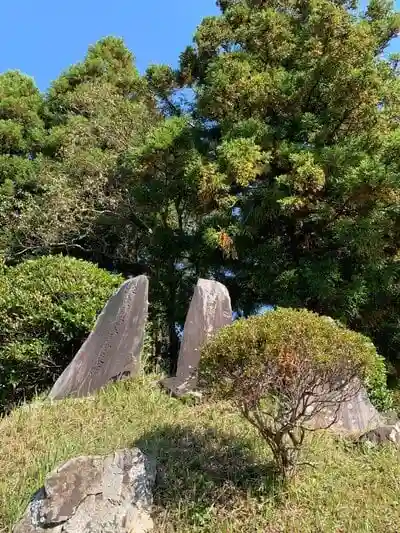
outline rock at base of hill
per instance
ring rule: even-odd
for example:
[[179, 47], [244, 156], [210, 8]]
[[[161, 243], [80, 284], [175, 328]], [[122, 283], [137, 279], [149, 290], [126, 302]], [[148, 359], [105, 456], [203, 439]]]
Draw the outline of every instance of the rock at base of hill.
[[71, 459], [51, 473], [46, 479], [44, 486], [33, 498], [20, 522], [13, 528], [13, 533], [144, 533], [153, 530], [153, 524], [150, 514], [152, 503], [152, 490], [156, 476], [156, 464], [136, 448], [119, 450], [109, 456], [87, 456]]

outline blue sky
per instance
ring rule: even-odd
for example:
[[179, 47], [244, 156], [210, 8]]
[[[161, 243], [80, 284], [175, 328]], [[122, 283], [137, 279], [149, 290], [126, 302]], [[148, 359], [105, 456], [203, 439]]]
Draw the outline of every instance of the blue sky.
[[[138, 68], [143, 72], [150, 63], [161, 63], [176, 64], [179, 54], [191, 40], [196, 27], [204, 16], [218, 13], [214, 0], [115, 0], [111, 2], [104, 0], [66, 0], [62, 1], [46, 0], [2, 0], [1, 12], [2, 28], [0, 35], [0, 72], [10, 69], [18, 69], [34, 77], [40, 89], [45, 90], [53, 79], [69, 66], [83, 58], [89, 45], [108, 35], [116, 35], [124, 38], [127, 45], [136, 55]], [[392, 51], [400, 51], [398, 39]], [[395, 1], [400, 10], [400, 0]]]
[[34, 77], [40, 89], [45, 90], [53, 79], [57, 78], [61, 71], [85, 56], [88, 46], [104, 36], [111, 35], [123, 37], [130, 50], [134, 52], [139, 69], [143, 72], [150, 63], [163, 63], [176, 64], [179, 54], [191, 40], [196, 27], [204, 16], [218, 13], [214, 0], [113, 0], [112, 2], [105, 0], [0, 0], [2, 25], [0, 36], [0, 72], [10, 69], [18, 69]]

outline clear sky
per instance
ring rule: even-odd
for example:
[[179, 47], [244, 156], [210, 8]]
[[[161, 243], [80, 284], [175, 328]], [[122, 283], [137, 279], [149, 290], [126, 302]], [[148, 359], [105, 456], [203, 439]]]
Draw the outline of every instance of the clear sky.
[[45, 90], [53, 79], [57, 78], [61, 71], [84, 57], [89, 45], [108, 35], [123, 37], [129, 49], [135, 54], [138, 68], [143, 72], [150, 63], [177, 64], [179, 53], [191, 42], [194, 31], [204, 16], [218, 13], [214, 0], [7, 0], [0, 0], [1, 4], [0, 14], [2, 23], [0, 35], [0, 72], [10, 69], [18, 69], [34, 77], [40, 89]]
[[[179, 54], [191, 40], [196, 27], [204, 16], [218, 13], [214, 0], [33, 0], [0, 0], [2, 26], [0, 34], [0, 72], [10, 69], [18, 69], [34, 77], [40, 89], [45, 90], [56, 77], [71, 64], [83, 59], [89, 45], [108, 35], [123, 37], [130, 50], [134, 52], [139, 70], [143, 72], [150, 63], [166, 63], [176, 65]], [[400, 46], [397, 42], [393, 48], [400, 52]], [[396, 4], [400, 10], [400, 0], [396, 0]]]

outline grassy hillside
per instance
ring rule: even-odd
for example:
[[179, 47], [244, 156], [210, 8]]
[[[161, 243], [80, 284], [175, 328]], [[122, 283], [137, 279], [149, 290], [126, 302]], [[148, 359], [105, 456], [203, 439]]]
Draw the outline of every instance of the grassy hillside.
[[77, 455], [106, 453], [120, 447], [137, 445], [144, 451], [157, 457], [160, 469], [159, 482], [155, 494], [155, 510], [156, 532], [181, 533], [207, 532], [318, 533], [398, 533], [400, 520], [400, 453], [390, 448], [364, 453], [326, 433], [316, 434], [309, 443], [307, 461], [315, 462], [315, 467], [305, 465], [285, 493], [278, 491], [268, 466], [269, 456], [262, 443], [247, 424], [240, 420], [225, 404], [192, 406], [169, 398], [153, 384], [154, 378], [147, 377], [111, 386], [94, 397], [77, 401], [69, 400], [52, 405], [43, 402], [15, 410], [10, 417], [0, 421], [0, 533], [8, 532], [25, 508], [30, 496], [43, 482], [45, 476], [53, 467], [67, 459]]

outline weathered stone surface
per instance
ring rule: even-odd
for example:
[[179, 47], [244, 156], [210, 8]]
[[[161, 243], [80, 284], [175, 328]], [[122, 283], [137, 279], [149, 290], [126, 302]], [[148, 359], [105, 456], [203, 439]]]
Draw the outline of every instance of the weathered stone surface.
[[[354, 380], [343, 393], [347, 401], [337, 402], [333, 396], [332, 401], [332, 409], [327, 408], [313, 418], [312, 422], [312, 426], [318, 428], [325, 428], [329, 425], [334, 430], [349, 433], [355, 433], [359, 434], [384, 424], [383, 418], [372, 404], [365, 389], [358, 380]], [[338, 327], [343, 327], [339, 322], [328, 316], [321, 317]], [[330, 394], [328, 389], [325, 396], [330, 399]]]
[[232, 311], [230, 298], [228, 290], [223, 284], [211, 280], [199, 279], [191, 302], [184, 326], [183, 339], [179, 355], [176, 376], [162, 381], [161, 385], [174, 395], [179, 397], [189, 392], [195, 388], [197, 383], [197, 372], [200, 359], [200, 349], [204, 342], [215, 334], [219, 329], [232, 323]]
[[155, 482], [156, 470], [155, 464], [138, 449], [124, 449], [107, 456], [80, 457], [69, 461], [48, 476], [43, 487], [35, 496], [29, 505], [23, 518], [13, 529], [13, 533], [87, 533], [144, 533], [152, 530], [153, 525], [150, 513], [152, 502], [152, 488]]
[[384, 421], [384, 425], [396, 425], [399, 421], [399, 417], [397, 412], [396, 409], [391, 409], [387, 411], [386, 411], [381, 415]]
[[72, 361], [55, 383], [49, 395], [50, 399], [60, 399], [70, 396], [86, 396], [110, 382], [129, 376], [138, 374], [140, 366], [140, 355], [143, 343], [145, 326], [148, 308], [148, 280], [146, 276], [139, 276], [126, 281], [110, 299], [99, 316], [92, 331]]
[[317, 415], [315, 417], [312, 422], [313, 427], [318, 428], [326, 428], [329, 424], [334, 430], [352, 433], [362, 433], [368, 430], [375, 428], [383, 423], [381, 415], [372, 404], [364, 387], [357, 383], [350, 387], [354, 387], [354, 395], [348, 393], [348, 401], [344, 401], [340, 404], [333, 402], [334, 404], [331, 409], [327, 408]]
[[380, 444], [391, 443], [400, 448], [400, 422], [397, 423], [392, 425], [382, 426], [376, 428], [365, 433], [359, 438], [359, 442], [364, 444], [370, 447], [374, 447]]

